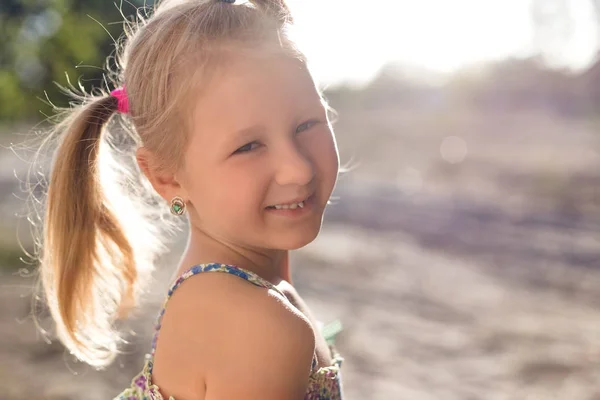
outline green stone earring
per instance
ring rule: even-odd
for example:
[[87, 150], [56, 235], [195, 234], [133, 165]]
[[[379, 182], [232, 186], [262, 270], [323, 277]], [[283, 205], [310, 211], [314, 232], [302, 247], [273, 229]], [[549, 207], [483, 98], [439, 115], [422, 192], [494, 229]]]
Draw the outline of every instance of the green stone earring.
[[181, 197], [175, 196], [171, 201], [171, 203], [170, 210], [172, 214], [179, 216], [183, 215], [185, 212], [185, 203]]

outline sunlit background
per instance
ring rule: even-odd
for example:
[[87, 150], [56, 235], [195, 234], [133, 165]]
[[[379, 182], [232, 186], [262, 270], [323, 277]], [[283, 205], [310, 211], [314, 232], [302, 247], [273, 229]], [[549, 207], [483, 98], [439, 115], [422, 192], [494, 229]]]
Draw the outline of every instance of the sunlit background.
[[[342, 160], [351, 170], [340, 178], [319, 239], [292, 255], [294, 283], [319, 320], [343, 322], [336, 344], [344, 358], [343, 371], [346, 399], [476, 400], [549, 399], [592, 400], [600, 398], [600, 192], [600, 1], [594, 0], [345, 0], [288, 0], [298, 21], [294, 33], [337, 116], [334, 124]], [[23, 187], [32, 153], [31, 133], [43, 129], [52, 104], [67, 105], [55, 83], [79, 82], [88, 90], [102, 85], [102, 64], [121, 28], [119, 10], [106, 0], [2, 0], [0, 4], [0, 265], [0, 400], [108, 399], [120, 392], [139, 369], [150, 342], [152, 323], [183, 242], [166, 255], [156, 275], [148, 302], [125, 328], [135, 333], [125, 353], [106, 371], [96, 371], [72, 360], [57, 341], [44, 341], [31, 319], [32, 268], [19, 260], [32, 245], [27, 223]], [[123, 1], [123, 13], [130, 16], [144, 0]], [[52, 329], [45, 310], [37, 310], [42, 329]]]
[[[410, 68], [421, 68], [434, 73], [445, 74], [467, 67], [512, 56], [524, 57], [542, 52], [552, 64], [579, 70], [590, 66], [595, 60], [600, 35], [593, 3], [588, 0], [557, 1], [551, 0], [535, 3], [531, 0], [460, 0], [452, 1], [430, 0], [413, 1], [407, 0], [384, 0], [369, 2], [336, 0], [318, 1], [291, 0], [290, 4], [296, 11], [297, 20], [302, 25], [297, 36], [312, 59], [315, 73], [323, 82], [336, 83], [347, 81], [363, 83], [374, 77], [383, 65], [393, 61]], [[540, 27], [546, 21], [550, 26]]]

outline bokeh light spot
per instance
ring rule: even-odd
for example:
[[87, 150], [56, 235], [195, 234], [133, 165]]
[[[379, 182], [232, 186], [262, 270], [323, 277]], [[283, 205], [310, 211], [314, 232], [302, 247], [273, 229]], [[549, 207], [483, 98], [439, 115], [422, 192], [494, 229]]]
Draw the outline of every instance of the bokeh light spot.
[[440, 153], [443, 159], [447, 162], [451, 164], [457, 164], [463, 162], [466, 158], [468, 152], [467, 145], [465, 140], [457, 136], [449, 136], [444, 138], [441, 144], [440, 149]]

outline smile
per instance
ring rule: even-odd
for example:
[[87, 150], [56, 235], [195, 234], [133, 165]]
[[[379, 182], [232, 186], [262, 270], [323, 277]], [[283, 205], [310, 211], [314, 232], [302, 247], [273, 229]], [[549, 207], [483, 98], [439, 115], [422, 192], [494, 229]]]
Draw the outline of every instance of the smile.
[[299, 201], [301, 202], [287, 204], [277, 205], [266, 207], [272, 209], [278, 209], [276, 210], [283, 209], [289, 209], [304, 208], [305, 202], [303, 201]]
[[293, 216], [297, 215], [301, 215], [307, 213], [311, 209], [314, 202], [314, 194], [303, 200], [295, 200], [289, 203], [273, 205], [266, 207], [267, 211], [277, 214]]

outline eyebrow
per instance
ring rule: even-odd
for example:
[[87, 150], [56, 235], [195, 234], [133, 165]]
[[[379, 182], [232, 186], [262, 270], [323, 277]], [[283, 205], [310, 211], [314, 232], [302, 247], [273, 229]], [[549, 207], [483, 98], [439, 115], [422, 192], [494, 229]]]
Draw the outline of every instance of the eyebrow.
[[245, 139], [254, 136], [266, 130], [266, 126], [262, 124], [257, 124], [238, 130], [231, 136], [230, 141], [235, 141]]

